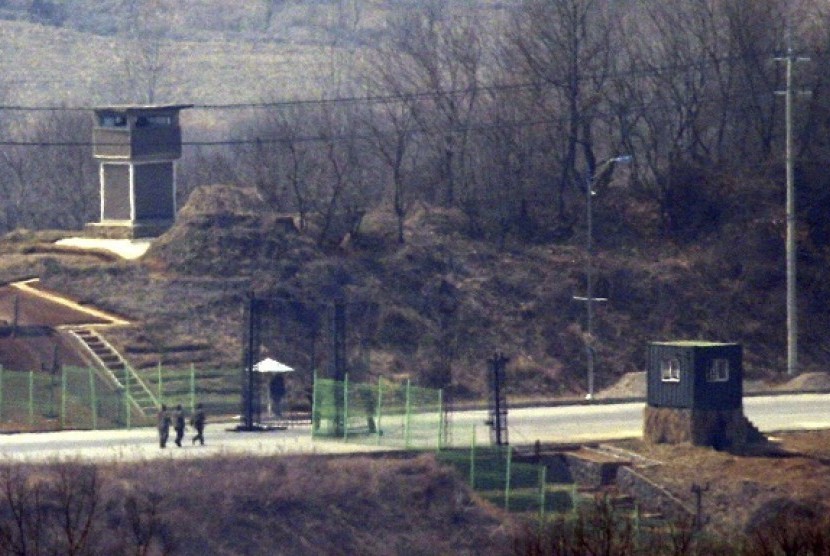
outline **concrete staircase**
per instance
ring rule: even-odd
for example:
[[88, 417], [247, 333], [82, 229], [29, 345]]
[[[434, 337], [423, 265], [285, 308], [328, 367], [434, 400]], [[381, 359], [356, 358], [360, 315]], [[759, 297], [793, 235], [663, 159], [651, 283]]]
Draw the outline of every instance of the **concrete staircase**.
[[158, 408], [160, 404], [157, 398], [138, 374], [113, 346], [94, 330], [90, 328], [69, 328], [65, 329], [68, 335], [80, 344], [90, 363], [96, 368], [106, 381], [112, 384], [115, 388], [124, 392], [133, 407], [147, 417], [151, 416]]

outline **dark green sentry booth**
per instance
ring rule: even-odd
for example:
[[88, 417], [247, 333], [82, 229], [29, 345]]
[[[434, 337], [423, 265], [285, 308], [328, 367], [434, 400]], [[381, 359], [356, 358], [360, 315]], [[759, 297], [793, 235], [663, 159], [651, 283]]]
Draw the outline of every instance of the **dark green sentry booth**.
[[742, 346], [735, 343], [696, 341], [651, 342], [648, 346], [647, 367], [647, 404], [644, 411], [644, 440], [655, 443], [690, 443], [694, 445], [712, 446], [717, 449], [739, 449], [749, 444], [763, 443], [767, 440], [743, 414], [742, 399]]
[[669, 341], [665, 342], [651, 342], [648, 346], [647, 367], [647, 404], [652, 407], [684, 408], [717, 410], [738, 409], [742, 407], [742, 346], [738, 344], [701, 341]]

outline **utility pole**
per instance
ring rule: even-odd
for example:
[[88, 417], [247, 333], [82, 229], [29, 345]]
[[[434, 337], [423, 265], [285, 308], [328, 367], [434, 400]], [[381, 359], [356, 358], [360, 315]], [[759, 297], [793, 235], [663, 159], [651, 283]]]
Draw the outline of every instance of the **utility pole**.
[[[792, 45], [791, 32], [788, 27], [787, 46], [787, 56], [775, 58], [776, 61], [785, 63], [785, 78], [786, 82], [784, 91], [775, 91], [779, 95], [783, 95], [785, 99], [785, 156], [786, 178], [786, 299], [787, 321], [787, 375], [795, 375], [798, 371], [798, 351], [797, 344], [798, 332], [797, 327], [796, 240], [795, 192], [794, 185], [794, 159], [792, 129], [792, 101], [793, 95], [792, 78], [793, 62], [800, 62], [809, 61], [809, 58], [794, 56]], [[806, 91], [800, 91], [799, 94], [810, 94]]]
[[607, 159], [596, 168], [593, 174], [588, 176], [585, 183], [586, 205], [586, 261], [585, 265], [586, 285], [586, 296], [574, 296], [575, 301], [586, 301], [586, 324], [585, 341], [587, 376], [587, 388], [586, 399], [591, 400], [594, 395], [594, 371], [595, 349], [593, 334], [593, 303], [607, 301], [608, 298], [594, 297], [593, 288], [593, 219], [592, 198], [597, 193], [596, 189], [600, 186], [607, 185], [613, 174], [614, 169], [617, 164], [630, 162], [632, 157], [628, 155], [622, 155]]

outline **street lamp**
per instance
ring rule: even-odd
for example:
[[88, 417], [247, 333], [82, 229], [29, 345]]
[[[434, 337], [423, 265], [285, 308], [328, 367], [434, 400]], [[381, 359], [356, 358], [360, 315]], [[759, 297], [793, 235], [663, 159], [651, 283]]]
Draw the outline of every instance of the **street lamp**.
[[586, 399], [593, 399], [594, 393], [594, 357], [593, 334], [593, 302], [598, 301], [606, 301], [606, 298], [596, 298], [593, 294], [593, 230], [592, 197], [596, 195], [598, 186], [607, 184], [610, 180], [617, 163], [627, 163], [633, 158], [629, 155], [622, 155], [607, 159], [597, 167], [593, 175], [586, 178], [585, 192], [586, 196], [586, 221], [587, 225], [586, 244], [586, 297], [575, 296], [574, 299], [586, 302], [586, 335], [585, 344], [587, 364], [587, 390]]

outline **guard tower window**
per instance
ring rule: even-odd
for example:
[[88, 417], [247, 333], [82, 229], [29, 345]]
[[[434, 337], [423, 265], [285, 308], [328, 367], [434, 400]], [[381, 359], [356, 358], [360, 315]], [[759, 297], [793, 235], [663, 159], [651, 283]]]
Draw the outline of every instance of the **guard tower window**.
[[662, 359], [660, 362], [661, 378], [663, 382], [680, 382], [680, 363], [678, 359], [674, 358]]
[[139, 116], [136, 120], [135, 126], [140, 128], [147, 127], [168, 127], [172, 125], [174, 119], [170, 116]]
[[727, 359], [718, 358], [713, 360], [711, 365], [707, 373], [707, 382], [727, 382], [729, 379], [729, 360]]
[[100, 127], [126, 127], [127, 123], [126, 117], [120, 115], [112, 114], [107, 115], [102, 115], [100, 118]]

